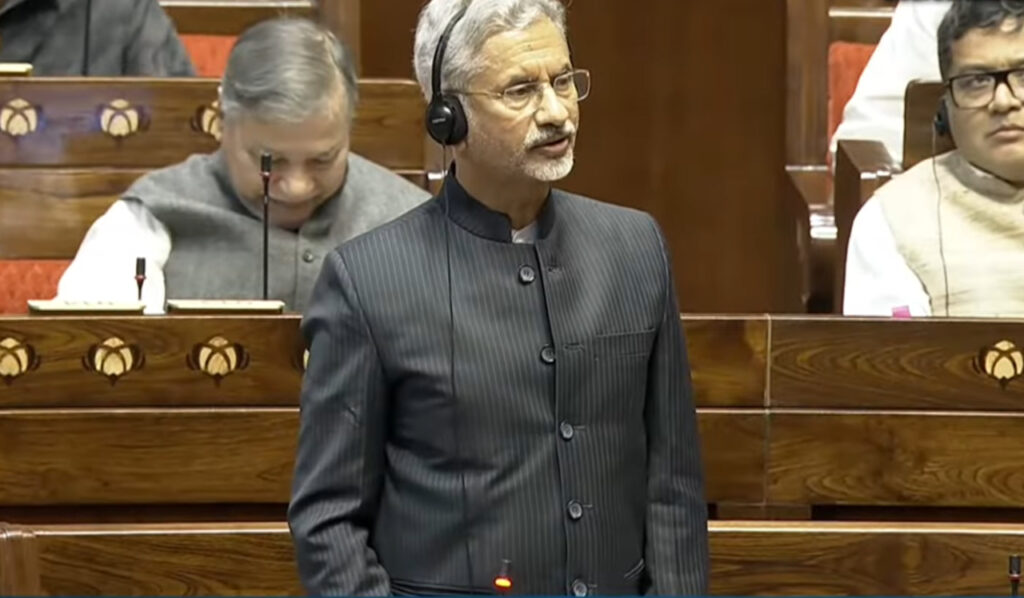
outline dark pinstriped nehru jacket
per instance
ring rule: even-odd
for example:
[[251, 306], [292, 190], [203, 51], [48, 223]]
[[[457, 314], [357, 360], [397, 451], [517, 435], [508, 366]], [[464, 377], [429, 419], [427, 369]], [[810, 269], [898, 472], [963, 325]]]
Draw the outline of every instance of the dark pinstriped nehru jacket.
[[[708, 562], [706, 509], [687, 359], [664, 239], [653, 219], [646, 214], [553, 190], [539, 216], [536, 244], [512, 244], [509, 220], [476, 201], [450, 176], [440, 197], [375, 230], [342, 245], [326, 259], [302, 327], [312, 350], [302, 392], [301, 429], [289, 518], [303, 586], [313, 594], [494, 593], [493, 580], [507, 559], [516, 594], [705, 594]], [[445, 202], [450, 202], [450, 244], [455, 361], [450, 361], [448, 276], [446, 267]]]

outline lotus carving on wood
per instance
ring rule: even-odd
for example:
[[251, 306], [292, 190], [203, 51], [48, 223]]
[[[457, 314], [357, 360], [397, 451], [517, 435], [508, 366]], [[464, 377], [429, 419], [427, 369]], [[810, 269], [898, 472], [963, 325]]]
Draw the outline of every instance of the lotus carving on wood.
[[40, 359], [31, 345], [12, 337], [0, 338], [0, 377], [6, 385], [12, 384], [14, 380], [38, 368]]
[[98, 117], [101, 130], [109, 136], [115, 138], [124, 138], [133, 135], [143, 128], [145, 121], [140, 110], [126, 100], [119, 98], [100, 108]]
[[196, 344], [186, 358], [186, 362], [189, 368], [203, 373], [212, 378], [217, 385], [226, 377], [237, 371], [245, 369], [249, 363], [249, 354], [242, 345], [232, 342], [221, 336], [215, 336], [202, 343]]
[[9, 136], [16, 138], [31, 134], [38, 129], [40, 121], [40, 109], [24, 99], [15, 97], [0, 108], [0, 131]]
[[143, 351], [136, 345], [131, 345], [117, 337], [110, 337], [100, 343], [92, 346], [83, 358], [83, 365], [86, 370], [94, 372], [108, 379], [113, 386], [119, 379], [132, 372], [142, 369], [145, 361]]
[[975, 366], [978, 371], [998, 382], [1004, 390], [1012, 382], [1024, 374], [1024, 354], [1012, 341], [1004, 340], [989, 347], [981, 349], [975, 360]]
[[221, 118], [219, 102], [215, 100], [213, 103], [201, 106], [197, 109], [192, 121], [192, 128], [197, 131], [205, 134], [220, 142], [221, 137]]

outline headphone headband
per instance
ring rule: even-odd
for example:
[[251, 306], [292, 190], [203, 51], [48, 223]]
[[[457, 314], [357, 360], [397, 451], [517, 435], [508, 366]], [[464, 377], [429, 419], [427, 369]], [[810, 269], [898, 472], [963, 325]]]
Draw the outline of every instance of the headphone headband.
[[461, 21], [468, 9], [468, 4], [465, 4], [453, 17], [443, 31], [439, 39], [435, 50], [432, 67], [432, 78], [431, 82], [432, 90], [432, 98], [442, 95], [442, 73], [445, 56], [449, 39], [456, 25]]

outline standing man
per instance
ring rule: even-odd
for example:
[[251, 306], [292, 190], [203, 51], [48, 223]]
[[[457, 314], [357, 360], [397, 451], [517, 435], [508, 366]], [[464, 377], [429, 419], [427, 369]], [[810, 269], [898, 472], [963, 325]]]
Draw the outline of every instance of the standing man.
[[342, 245], [327, 257], [303, 325], [312, 352], [302, 394], [301, 430], [289, 517], [303, 585], [313, 594], [490, 593], [501, 591], [529, 594], [704, 594], [707, 590], [708, 556], [706, 510], [696, 422], [686, 355], [665, 240], [651, 216], [552, 189], [572, 168], [580, 102], [590, 90], [590, 74], [573, 66], [565, 34], [564, 7], [556, 0], [432, 0], [421, 13], [415, 44], [417, 78], [431, 102], [427, 120], [432, 136], [453, 148], [454, 164], [438, 197], [385, 226]]

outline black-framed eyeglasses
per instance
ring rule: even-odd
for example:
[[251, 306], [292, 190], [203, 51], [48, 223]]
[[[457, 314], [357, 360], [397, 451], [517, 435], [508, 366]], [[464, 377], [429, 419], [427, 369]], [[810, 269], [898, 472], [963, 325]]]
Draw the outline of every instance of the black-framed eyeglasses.
[[[478, 95], [492, 97], [500, 100], [509, 108], [517, 111], [522, 110], [535, 109], [540, 105], [547, 83], [538, 81], [518, 84], [508, 87], [501, 91], [450, 90], [451, 92], [466, 95]], [[582, 101], [589, 95], [591, 88], [591, 80], [590, 71], [585, 69], [576, 69], [557, 76], [550, 81], [550, 86], [558, 97], [569, 100]]]
[[947, 81], [946, 86], [949, 90], [955, 107], [966, 109], [977, 109], [986, 107], [994, 100], [996, 91], [1001, 84], [1006, 84], [1013, 95], [1019, 100], [1024, 100], [1024, 67], [1005, 70], [965, 74], [952, 77]]

